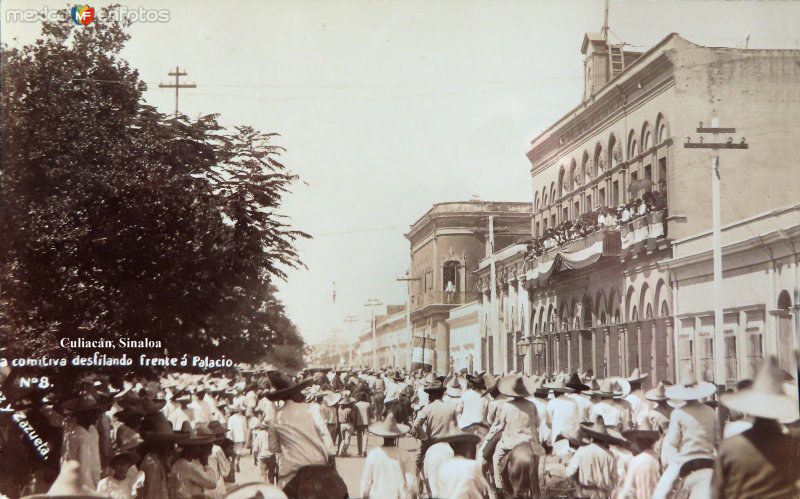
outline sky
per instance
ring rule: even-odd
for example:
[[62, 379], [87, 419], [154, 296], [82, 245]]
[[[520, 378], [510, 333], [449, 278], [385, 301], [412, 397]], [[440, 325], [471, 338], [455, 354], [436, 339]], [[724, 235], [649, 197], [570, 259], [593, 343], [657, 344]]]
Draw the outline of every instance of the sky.
[[[287, 282], [276, 282], [289, 315], [308, 342], [354, 339], [368, 324], [370, 309], [364, 305], [372, 297], [386, 304], [405, 304], [406, 284], [396, 281], [408, 269], [410, 247], [403, 233], [435, 203], [479, 198], [494, 201], [531, 201], [530, 166], [525, 155], [531, 139], [579, 103], [583, 90], [581, 44], [585, 31], [599, 31], [603, 22], [603, 0], [543, 1], [388, 0], [115, 1], [134, 11], [147, 9], [167, 11], [167, 22], [137, 22], [130, 28], [131, 38], [123, 54], [148, 85], [145, 100], [168, 114], [174, 109], [174, 91], [157, 87], [178, 64], [188, 75], [184, 81], [198, 85], [180, 92], [180, 111], [192, 117], [218, 112], [224, 126], [251, 125], [263, 131], [280, 133], [277, 143], [288, 149], [281, 161], [301, 178], [281, 208], [297, 228], [314, 236], [296, 244], [306, 267], [289, 270]], [[800, 48], [800, 2], [620, 1], [610, 1], [609, 27], [613, 38], [629, 44], [629, 50], [646, 50], [673, 31], [700, 45], [760, 48]], [[9, 9], [65, 9], [65, 3], [24, 0], [3, 0], [0, 39], [11, 46], [32, 42], [39, 34], [39, 23], [6, 22]], [[343, 322], [351, 314], [359, 320], [353, 324]], [[98, 9], [109, 2], [89, 4]]]

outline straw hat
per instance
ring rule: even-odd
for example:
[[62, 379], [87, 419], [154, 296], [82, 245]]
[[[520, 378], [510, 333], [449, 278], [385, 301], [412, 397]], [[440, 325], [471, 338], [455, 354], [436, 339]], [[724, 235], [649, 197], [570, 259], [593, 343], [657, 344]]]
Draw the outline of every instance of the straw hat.
[[425, 393], [441, 393], [446, 391], [446, 387], [442, 383], [442, 382], [438, 380], [434, 380], [430, 385], [424, 388]]
[[452, 421], [446, 433], [431, 440], [431, 445], [438, 443], [445, 443], [449, 444], [466, 443], [476, 445], [480, 442], [481, 438], [477, 435], [463, 431], [455, 424]]
[[577, 392], [586, 391], [591, 390], [590, 386], [587, 385], [582, 382], [578, 373], [573, 373], [570, 378], [570, 379], [565, 385], [566, 388], [569, 388]]
[[486, 388], [482, 396], [485, 396], [493, 392], [497, 388], [497, 384], [500, 378], [492, 375], [486, 372], [483, 376], [483, 381]]
[[659, 381], [657, 385], [653, 388], [647, 391], [644, 396], [646, 400], [655, 401], [664, 401], [668, 400], [666, 393], [666, 387], [663, 381]]
[[389, 411], [384, 421], [373, 424], [369, 426], [369, 431], [377, 436], [391, 438], [402, 436], [409, 431], [409, 427], [407, 425], [397, 424], [393, 413]]
[[324, 399], [324, 402], [327, 406], [332, 407], [337, 404], [338, 404], [342, 397], [342, 393], [331, 393], [327, 395], [326, 395]]
[[682, 372], [681, 383], [665, 388], [665, 394], [669, 399], [686, 401], [691, 400], [698, 400], [713, 395], [716, 391], [716, 387], [711, 383], [698, 380], [694, 371], [690, 366], [685, 366]]
[[215, 435], [215, 441], [219, 442], [226, 439], [227, 432], [227, 428], [222, 425], [222, 423], [216, 420], [212, 420], [214, 421], [209, 422], [207, 426], [210, 431]]
[[181, 440], [177, 441], [177, 444], [184, 447], [198, 445], [208, 445], [213, 443], [217, 438], [215, 434], [209, 429], [207, 425], [200, 423], [195, 425], [194, 430], [190, 432], [188, 436], [184, 436]]
[[784, 376], [778, 367], [775, 357], [770, 357], [762, 365], [754, 379], [752, 387], [735, 393], [722, 395], [722, 404], [739, 412], [758, 417], [776, 420], [786, 424], [800, 419], [800, 410], [798, 406], [798, 399], [787, 394], [784, 388]]
[[651, 444], [655, 442], [660, 438], [661, 434], [659, 431], [654, 429], [649, 418], [644, 418], [636, 429], [627, 430], [622, 432], [623, 436], [630, 441], [639, 440], [645, 441], [651, 443]]
[[267, 393], [266, 398], [271, 401], [285, 400], [307, 387], [312, 385], [314, 381], [313, 377], [310, 377], [297, 383], [294, 382], [289, 376], [278, 371], [268, 371], [267, 376], [272, 387], [273, 391]]
[[532, 379], [516, 374], [518, 375], [511, 375], [501, 378], [497, 385], [497, 388], [500, 394], [515, 398], [523, 398], [533, 396], [536, 390], [536, 386]]
[[594, 423], [580, 423], [581, 429], [587, 436], [597, 440], [602, 440], [615, 445], [625, 445], [627, 441], [624, 436], [612, 428], [607, 427], [604, 423], [602, 416], [598, 416]]
[[631, 374], [627, 379], [628, 381], [632, 383], [639, 382], [643, 380], [649, 376], [649, 374], [648, 373], [640, 374], [640, 370], [638, 367], [633, 370]]
[[73, 398], [66, 401], [61, 404], [61, 408], [74, 414], [84, 412], [97, 410], [101, 408], [94, 396], [86, 392], [81, 392], [78, 397]]
[[567, 386], [567, 381], [566, 376], [558, 375], [552, 383], [548, 383], [543, 385], [544, 389], [551, 390], [555, 393], [570, 393], [576, 391], [572, 388]]
[[446, 390], [445, 394], [452, 398], [456, 398], [461, 396], [463, 392], [466, 388], [467, 383], [465, 379], [459, 376], [454, 376], [446, 382]]
[[172, 427], [162, 412], [147, 416], [143, 419], [140, 428], [141, 437], [147, 442], [153, 442], [176, 441], [186, 437], [186, 433], [173, 431]]
[[596, 395], [602, 398], [612, 398], [619, 399], [623, 398], [629, 394], [631, 390], [630, 384], [626, 378], [618, 377], [613, 377], [602, 380], [599, 384], [599, 388], [590, 392], [594, 395]]

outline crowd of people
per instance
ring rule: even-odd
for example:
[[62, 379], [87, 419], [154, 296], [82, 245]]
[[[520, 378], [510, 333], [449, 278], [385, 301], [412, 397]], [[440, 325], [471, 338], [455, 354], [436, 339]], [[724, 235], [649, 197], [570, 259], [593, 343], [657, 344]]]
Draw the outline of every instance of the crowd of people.
[[630, 202], [615, 207], [601, 206], [574, 219], [565, 220], [558, 225], [546, 229], [542, 235], [529, 243], [527, 248], [528, 256], [532, 258], [540, 256], [546, 252], [587, 236], [606, 227], [618, 227], [657, 211], [663, 210], [666, 205], [663, 194], [658, 191], [647, 191], [640, 197], [633, 198]]
[[[521, 484], [509, 465], [520, 446], [534, 458], [535, 493], [560, 473], [572, 498], [671, 498], [678, 487], [691, 491], [686, 497], [743, 498], [757, 497], [788, 498], [800, 495], [800, 428], [796, 381], [770, 358], [752, 381], [741, 381], [735, 389], [718, 396], [716, 386], [698, 379], [690, 368], [681, 373], [679, 383], [654, 382], [636, 369], [627, 377], [596, 378], [591, 371], [537, 376], [461, 372], [444, 375], [399, 369], [308, 369], [292, 377], [276, 370], [228, 372], [211, 375], [169, 374], [156, 379], [129, 377], [118, 387], [100, 375], [78, 382], [73, 398], [15, 407], [17, 412], [60, 433], [54, 449], [57, 465], [51, 469], [46, 465], [24, 477], [19, 491], [2, 490], [12, 498], [34, 494], [156, 499], [245, 497], [396, 498], [425, 497], [477, 498], [514, 496]], [[364, 457], [359, 491], [350, 491], [336, 471], [337, 459]], [[25, 435], [14, 436], [13, 427], [3, 420], [1, 439], [4, 461]], [[245, 459], [257, 465], [260, 483], [241, 485], [241, 471]]]

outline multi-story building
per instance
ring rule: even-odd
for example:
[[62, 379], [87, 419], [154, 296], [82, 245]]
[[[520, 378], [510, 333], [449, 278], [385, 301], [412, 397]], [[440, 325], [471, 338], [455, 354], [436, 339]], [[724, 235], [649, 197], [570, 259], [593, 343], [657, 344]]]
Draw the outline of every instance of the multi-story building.
[[372, 367], [373, 354], [377, 356], [376, 363], [377, 367], [402, 367], [409, 369], [411, 362], [411, 337], [407, 324], [408, 316], [405, 305], [388, 305], [386, 315], [376, 315], [375, 320], [375, 345], [373, 349], [373, 333], [371, 325], [361, 331], [359, 337], [353, 345], [357, 360], [356, 364]]
[[409, 299], [412, 336], [425, 339], [426, 343], [418, 351], [423, 358], [415, 360], [437, 371], [446, 372], [450, 370], [450, 329], [447, 322], [451, 309], [470, 303], [478, 299], [473, 272], [477, 270], [479, 261], [490, 253], [488, 233], [489, 217], [493, 218], [495, 229], [495, 248], [530, 238], [530, 203], [476, 201], [437, 203], [413, 224], [406, 236], [410, 244]]
[[[540, 372], [592, 370], [599, 376], [625, 374], [637, 367], [650, 375], [649, 380], [675, 380], [676, 364], [689, 363], [711, 380], [714, 331], [711, 274], [711, 151], [682, 147], [686, 137], [696, 137], [699, 124], [718, 116], [723, 127], [736, 127], [736, 140], [745, 136], [750, 149], [721, 152], [723, 242], [725, 258], [725, 340], [729, 382], [749, 376], [766, 354], [778, 354], [783, 367], [792, 373], [794, 364], [789, 352], [797, 348], [798, 254], [798, 190], [800, 183], [793, 147], [800, 89], [800, 50], [753, 50], [701, 47], [672, 33], [644, 54], [625, 52], [599, 34], [589, 34], [584, 39], [585, 87], [583, 101], [534, 139], [528, 152], [533, 189], [530, 245], [510, 245], [481, 262], [476, 278], [482, 293], [481, 335], [490, 346], [490, 367], [495, 372], [526, 369]], [[527, 345], [539, 335], [545, 346], [537, 357]], [[498, 270], [492, 283], [491, 260]]]
[[353, 358], [352, 342], [334, 337], [311, 346], [311, 352], [309, 358], [309, 365], [313, 367], [321, 366], [328, 367], [351, 365]]

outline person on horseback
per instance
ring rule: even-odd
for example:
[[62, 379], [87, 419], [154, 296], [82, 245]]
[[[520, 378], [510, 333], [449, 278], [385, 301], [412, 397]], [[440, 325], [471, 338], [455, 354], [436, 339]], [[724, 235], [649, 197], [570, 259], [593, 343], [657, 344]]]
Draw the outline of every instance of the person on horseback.
[[496, 416], [482, 447], [479, 451], [483, 455], [483, 447], [494, 438], [495, 434], [502, 433], [495, 450], [492, 461], [495, 480], [495, 488], [503, 490], [502, 476], [501, 461], [517, 444], [530, 443], [541, 455], [545, 453], [538, 440], [538, 430], [540, 421], [536, 406], [526, 398], [534, 395], [536, 389], [532, 379], [519, 375], [510, 375], [502, 378], [498, 383], [497, 388], [500, 394], [510, 397], [508, 401], [498, 407]]
[[448, 433], [433, 440], [434, 444], [441, 443], [449, 444], [454, 456], [441, 465], [438, 472], [438, 497], [458, 499], [483, 499], [489, 495], [489, 485], [481, 472], [480, 463], [475, 459], [476, 453], [476, 446], [480, 439], [477, 435], [464, 432], [453, 426]]
[[630, 430], [623, 432], [623, 436], [629, 441], [637, 454], [629, 463], [618, 493], [619, 497], [627, 499], [649, 499], [660, 477], [660, 465], [657, 454], [653, 449], [656, 442], [660, 439], [661, 435], [658, 430], [654, 430], [649, 419], [645, 418], [636, 430]]
[[716, 410], [699, 401], [716, 393], [716, 387], [711, 383], [698, 380], [692, 366], [687, 366], [682, 373], [681, 383], [666, 388], [666, 395], [668, 399], [686, 401], [685, 405], [672, 411], [668, 428], [662, 444], [661, 461], [666, 467], [653, 493], [654, 499], [665, 499], [669, 496], [680, 473], [681, 467], [685, 462], [697, 458], [715, 458], [718, 429]]
[[446, 390], [441, 381], [436, 380], [428, 387], [424, 389], [428, 395], [430, 402], [418, 412], [413, 427], [416, 435], [420, 440], [420, 446], [416, 458], [417, 470], [421, 470], [425, 453], [430, 446], [433, 439], [447, 433], [451, 425], [456, 423], [455, 408], [445, 403], [442, 399]]
[[625, 445], [627, 440], [612, 427], [607, 427], [604, 423], [602, 417], [598, 417], [594, 423], [580, 423], [583, 446], [577, 448], [566, 469], [566, 475], [575, 482], [575, 497], [587, 499], [606, 499], [613, 496], [618, 480], [616, 459], [609, 446], [614, 445]]
[[458, 425], [462, 430], [472, 425], [484, 422], [488, 407], [488, 402], [477, 389], [478, 380], [474, 378], [467, 376], [467, 389], [462, 395], [456, 410]]
[[564, 376], [559, 376], [553, 383], [545, 384], [544, 388], [552, 391], [555, 396], [548, 404], [546, 416], [547, 424], [550, 428], [549, 437], [549, 444], [552, 446], [557, 438], [563, 434], [571, 434], [577, 431], [582, 420], [580, 414], [580, 407], [576, 401], [566, 395], [574, 392], [573, 388], [566, 386], [566, 380]]

